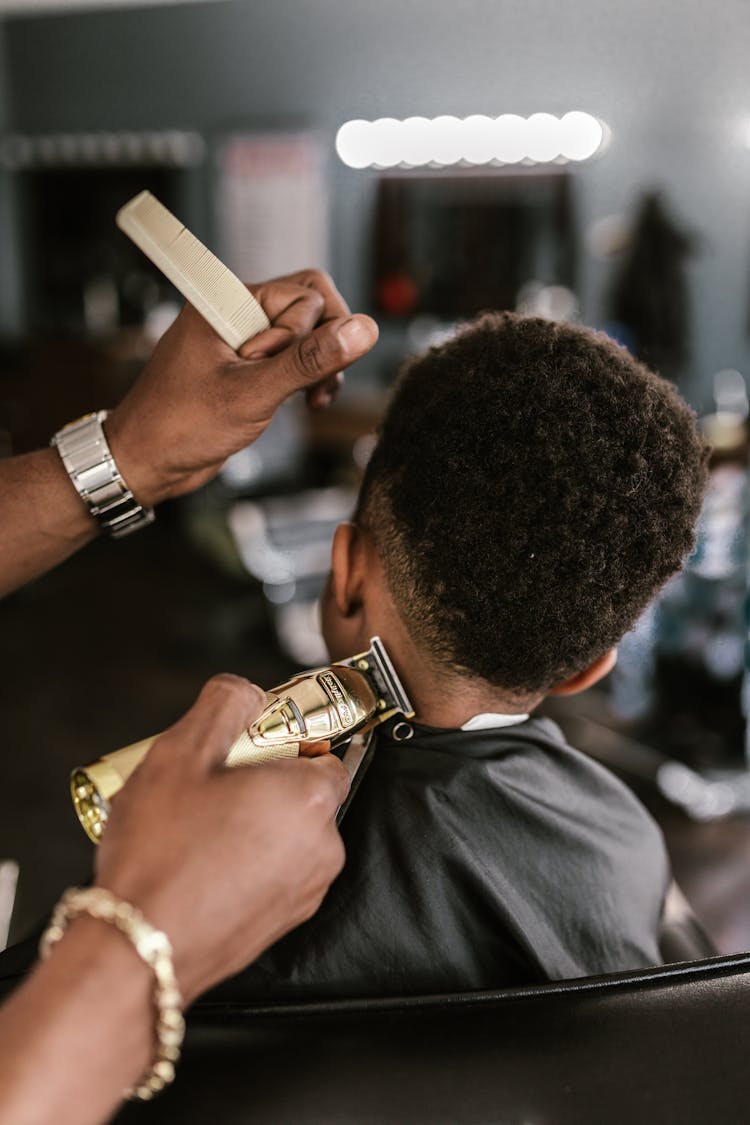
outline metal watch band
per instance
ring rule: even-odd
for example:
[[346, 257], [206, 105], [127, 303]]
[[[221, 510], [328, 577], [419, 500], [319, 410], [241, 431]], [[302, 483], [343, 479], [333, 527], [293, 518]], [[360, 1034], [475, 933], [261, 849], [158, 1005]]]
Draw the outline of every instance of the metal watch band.
[[91, 513], [103, 529], [113, 538], [121, 538], [152, 522], [154, 518], [153, 509], [142, 507], [135, 498], [119, 471], [110, 450], [102, 425], [109, 412], [102, 410], [82, 417], [67, 425], [55, 434], [50, 443], [57, 448], [71, 481]]

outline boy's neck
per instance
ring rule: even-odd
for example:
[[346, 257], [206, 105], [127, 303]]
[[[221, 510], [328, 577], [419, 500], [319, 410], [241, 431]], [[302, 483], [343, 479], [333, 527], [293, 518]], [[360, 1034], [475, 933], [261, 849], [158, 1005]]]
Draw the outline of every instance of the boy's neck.
[[543, 700], [543, 694], [521, 697], [479, 678], [461, 673], [436, 661], [418, 649], [400, 619], [391, 618], [380, 634], [414, 708], [416, 721], [432, 727], [459, 728], [475, 715], [490, 713], [508, 715], [529, 713]]
[[339, 650], [359, 642], [360, 649], [366, 648], [372, 635], [380, 636], [414, 707], [416, 720], [432, 727], [459, 728], [476, 714], [494, 713], [507, 715], [528, 713], [542, 701], [544, 694], [520, 696], [477, 677], [462, 673], [431, 656], [416, 645], [395, 605], [378, 556], [369, 539], [365, 539], [367, 565], [362, 603], [354, 619], [356, 626], [344, 636], [339, 636], [331, 647]]
[[415, 711], [416, 720], [432, 727], [459, 728], [475, 715], [490, 713], [508, 715], [529, 713], [540, 700], [536, 699], [523, 702], [508, 696], [486, 684], [479, 686], [476, 682], [461, 676], [448, 677], [431, 684], [422, 683], [421, 677], [412, 677], [406, 668], [403, 676]]

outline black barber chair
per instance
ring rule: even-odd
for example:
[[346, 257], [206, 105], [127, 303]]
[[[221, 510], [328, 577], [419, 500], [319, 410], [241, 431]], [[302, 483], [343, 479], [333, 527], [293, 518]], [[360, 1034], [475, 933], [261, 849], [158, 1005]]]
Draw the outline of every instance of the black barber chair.
[[118, 1125], [158, 1122], [180, 1125], [428, 1125], [743, 1125], [750, 1119], [750, 953], [688, 962], [657, 969], [589, 978], [501, 992], [258, 1008], [235, 1005], [195, 1005], [190, 1019], [185, 1051], [174, 1086], [148, 1105], [128, 1105], [117, 1118]]
[[[190, 1012], [184, 1055], [174, 1085], [149, 1104], [128, 1104], [116, 1118], [118, 1125], [387, 1125], [741, 1125], [750, 1122], [750, 955], [708, 956], [712, 946], [676, 888], [668, 897], [661, 937], [662, 955], [676, 965], [501, 991], [250, 1008], [244, 1004], [198, 1002]], [[16, 950], [6, 953], [0, 992], [13, 986], [28, 964]]]

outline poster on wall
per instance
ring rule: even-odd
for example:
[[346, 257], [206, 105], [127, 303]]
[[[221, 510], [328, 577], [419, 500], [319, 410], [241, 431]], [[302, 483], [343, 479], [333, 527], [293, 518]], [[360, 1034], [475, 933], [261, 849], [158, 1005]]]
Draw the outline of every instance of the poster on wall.
[[314, 265], [326, 268], [328, 255], [327, 197], [322, 146], [318, 136], [308, 133], [270, 133], [234, 134], [226, 137], [217, 150], [218, 173], [216, 196], [219, 254], [234, 272], [245, 280], [261, 280]]

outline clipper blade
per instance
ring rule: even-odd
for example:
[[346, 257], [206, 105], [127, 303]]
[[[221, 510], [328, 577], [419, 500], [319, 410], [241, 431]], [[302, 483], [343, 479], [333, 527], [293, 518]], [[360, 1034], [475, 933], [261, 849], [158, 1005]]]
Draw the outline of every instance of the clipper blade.
[[414, 716], [414, 709], [380, 638], [376, 636], [371, 638], [371, 647], [365, 652], [341, 662], [365, 674], [369, 680], [377, 697], [377, 713], [374, 722], [379, 724], [399, 712], [408, 718]]

